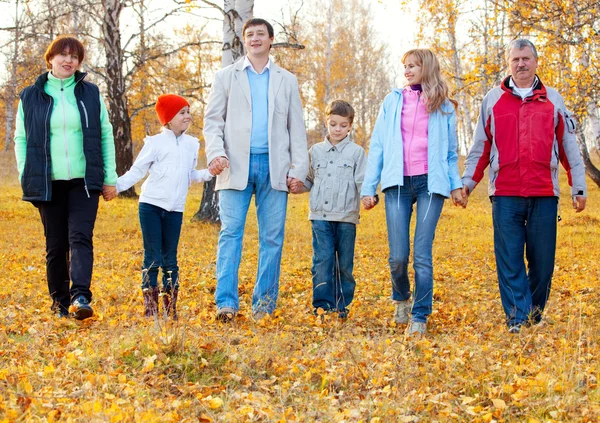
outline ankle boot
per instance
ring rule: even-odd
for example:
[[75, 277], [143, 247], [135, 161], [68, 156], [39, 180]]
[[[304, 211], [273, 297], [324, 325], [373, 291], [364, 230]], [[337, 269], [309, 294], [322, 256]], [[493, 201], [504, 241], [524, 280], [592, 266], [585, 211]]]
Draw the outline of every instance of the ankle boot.
[[142, 289], [144, 302], [144, 317], [151, 317], [158, 314], [158, 287], [151, 287]]
[[168, 318], [171, 306], [171, 291], [169, 290], [161, 289], [160, 294], [161, 299], [162, 298], [163, 312], [163, 316], [166, 320]]
[[174, 320], [177, 320], [178, 317], [176, 308], [178, 295], [178, 289], [174, 289], [169, 291], [165, 290], [161, 291], [161, 296], [163, 300], [163, 315], [166, 320], [170, 317]]
[[172, 291], [171, 302], [170, 306], [171, 306], [170, 314], [171, 314], [173, 320], [176, 321], [178, 320], [177, 309], [178, 289], [176, 288]]

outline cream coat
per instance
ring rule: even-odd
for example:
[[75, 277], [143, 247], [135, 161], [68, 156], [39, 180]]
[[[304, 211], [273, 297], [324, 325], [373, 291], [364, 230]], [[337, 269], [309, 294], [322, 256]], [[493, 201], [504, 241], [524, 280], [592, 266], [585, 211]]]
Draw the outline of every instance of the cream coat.
[[[204, 118], [204, 134], [206, 145], [207, 163], [220, 156], [227, 157], [231, 165], [217, 177], [216, 190], [227, 189], [243, 190], [247, 187], [249, 172], [250, 142], [252, 121], [251, 98], [250, 87], [246, 73], [243, 68], [244, 59], [217, 72], [209, 98]], [[304, 181], [308, 172], [309, 163], [303, 113], [296, 76], [272, 63], [270, 69], [268, 96], [268, 134], [269, 164], [271, 185], [275, 190], [288, 191], [286, 180], [288, 176]]]

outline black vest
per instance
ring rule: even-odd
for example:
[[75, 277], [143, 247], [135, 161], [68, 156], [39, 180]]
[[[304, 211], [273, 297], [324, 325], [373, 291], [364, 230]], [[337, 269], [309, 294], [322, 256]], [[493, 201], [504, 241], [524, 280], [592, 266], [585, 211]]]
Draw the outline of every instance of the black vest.
[[[24, 122], [26, 137], [26, 154], [25, 165], [21, 181], [24, 201], [50, 201], [52, 197], [50, 143], [50, 118], [53, 107], [53, 98], [44, 91], [44, 87], [48, 79], [48, 71], [39, 77], [34, 85], [27, 87], [21, 92], [20, 97], [24, 115]], [[76, 70], [75, 75], [76, 85], [74, 91], [80, 115], [83, 138], [83, 148], [86, 164], [86, 170], [84, 179], [86, 190], [102, 190], [104, 182], [104, 166], [101, 143], [102, 139], [100, 115], [101, 110], [98, 86], [83, 80], [87, 74]]]

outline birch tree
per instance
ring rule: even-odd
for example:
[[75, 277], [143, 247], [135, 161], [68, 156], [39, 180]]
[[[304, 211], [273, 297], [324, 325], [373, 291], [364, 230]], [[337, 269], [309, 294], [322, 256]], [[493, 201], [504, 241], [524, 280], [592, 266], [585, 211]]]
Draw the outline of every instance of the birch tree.
[[[223, 32], [222, 67], [228, 66], [234, 63], [245, 54], [243, 40], [242, 28], [245, 21], [253, 17], [254, 0], [224, 0], [224, 4], [223, 9], [211, 1], [201, 0], [206, 4], [217, 9], [222, 13], [223, 19]], [[204, 189], [202, 199], [198, 210], [192, 220], [206, 221], [215, 223], [220, 221], [219, 216], [219, 202], [218, 191], [215, 190], [216, 178], [214, 178], [210, 181], [204, 183]]]

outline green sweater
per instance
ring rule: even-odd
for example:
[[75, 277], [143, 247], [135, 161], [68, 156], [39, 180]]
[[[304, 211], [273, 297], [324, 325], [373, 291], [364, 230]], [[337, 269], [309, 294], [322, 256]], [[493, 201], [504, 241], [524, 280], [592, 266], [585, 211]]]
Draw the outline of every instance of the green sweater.
[[[44, 88], [45, 92], [53, 98], [53, 107], [50, 119], [50, 153], [52, 164], [51, 174], [53, 180], [69, 180], [79, 178], [84, 178], [86, 164], [83, 149], [83, 138], [80, 115], [74, 93], [75, 79], [74, 75], [64, 80], [59, 79], [49, 73], [47, 82]], [[104, 185], [116, 185], [117, 178], [115, 158], [115, 151], [112, 127], [103, 99], [100, 97], [102, 144], [102, 151], [104, 166]], [[15, 152], [19, 174], [19, 179], [21, 179], [25, 165], [26, 151], [26, 136], [24, 122], [24, 114], [21, 102], [19, 104], [14, 140], [15, 144]]]

